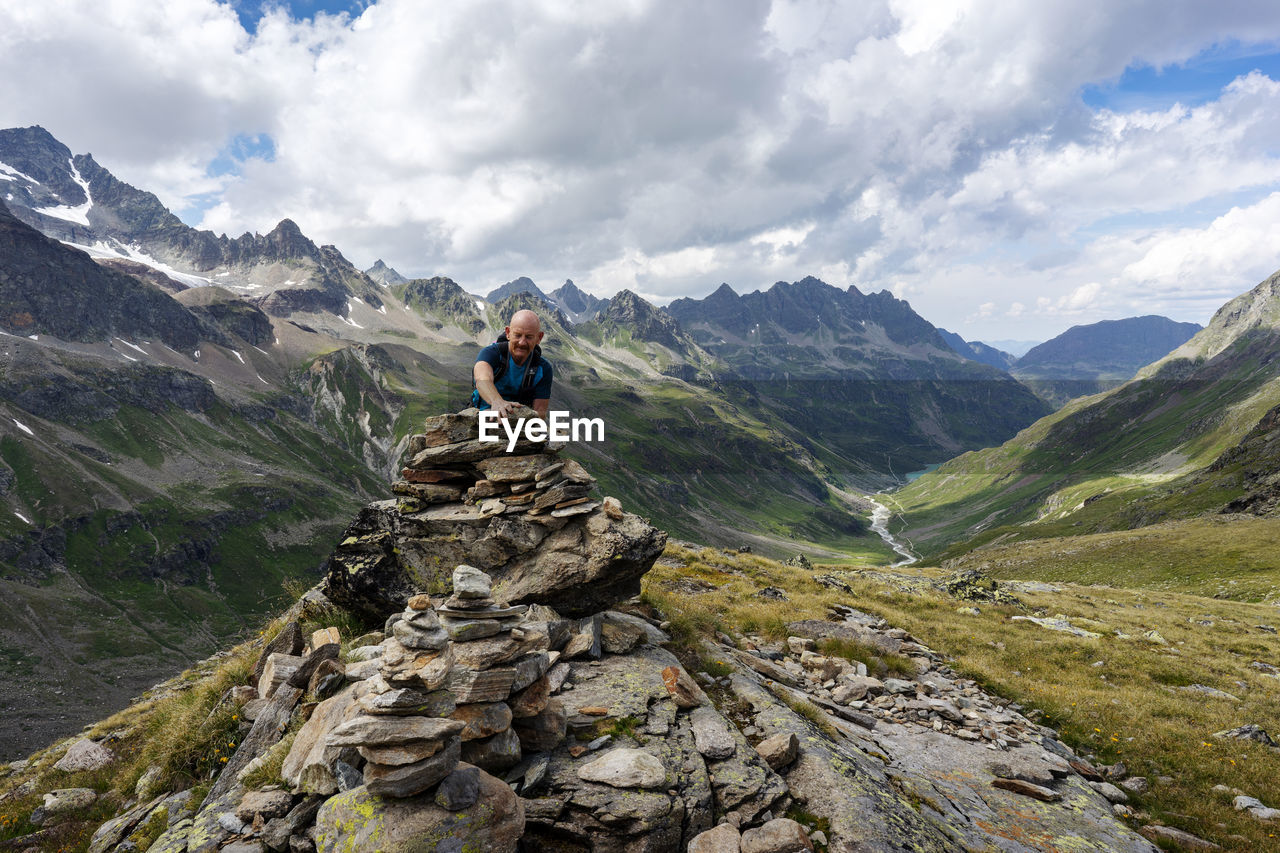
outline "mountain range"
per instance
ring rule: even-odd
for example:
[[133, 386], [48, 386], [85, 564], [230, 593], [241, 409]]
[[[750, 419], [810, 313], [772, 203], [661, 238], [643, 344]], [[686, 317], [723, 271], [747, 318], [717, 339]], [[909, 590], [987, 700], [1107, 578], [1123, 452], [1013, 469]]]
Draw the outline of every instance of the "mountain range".
[[[466, 405], [473, 356], [521, 306], [541, 311], [545, 353], [557, 366], [556, 405], [608, 423], [607, 442], [574, 451], [598, 473], [602, 488], [678, 535], [720, 544], [749, 544], [767, 553], [888, 554], [865, 520], [866, 505], [850, 492], [894, 484], [901, 473], [1009, 437], [1048, 409], [1011, 377], [951, 352], [934, 328], [889, 293], [866, 296], [809, 279], [741, 297], [722, 291], [683, 309], [706, 314], [692, 329], [629, 291], [599, 301], [567, 282], [550, 295], [521, 278], [484, 300], [445, 277], [406, 280], [384, 263], [363, 273], [332, 246], [318, 246], [286, 219], [268, 233], [231, 238], [187, 227], [148, 193], [118, 180], [87, 155], [75, 155], [42, 128], [0, 130], [0, 322], [4, 376], [0, 391], [0, 608], [0, 668], [13, 677], [0, 680], [1, 739], [32, 744], [103, 703], [131, 695], [183, 661], [207, 654], [272, 608], [283, 579], [310, 577], [356, 506], [383, 492], [422, 417]], [[729, 340], [716, 309], [732, 303], [766, 333]], [[94, 674], [106, 658], [119, 680], [100, 684]], [[806, 306], [830, 306], [819, 323], [804, 324]], [[71, 679], [95, 685], [94, 691], [66, 691]]]

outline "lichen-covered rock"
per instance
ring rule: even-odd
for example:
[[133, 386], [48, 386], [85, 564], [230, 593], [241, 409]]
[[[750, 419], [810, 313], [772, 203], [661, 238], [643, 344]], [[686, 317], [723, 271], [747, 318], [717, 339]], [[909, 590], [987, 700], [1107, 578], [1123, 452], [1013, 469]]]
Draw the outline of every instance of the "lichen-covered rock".
[[317, 853], [415, 853], [419, 851], [476, 850], [485, 853], [512, 853], [523, 832], [525, 820], [522, 802], [506, 783], [480, 771], [478, 797], [473, 805], [453, 812], [436, 804], [433, 791], [403, 799], [384, 798], [373, 794], [364, 786], [333, 796], [323, 804], [317, 816], [315, 833]]

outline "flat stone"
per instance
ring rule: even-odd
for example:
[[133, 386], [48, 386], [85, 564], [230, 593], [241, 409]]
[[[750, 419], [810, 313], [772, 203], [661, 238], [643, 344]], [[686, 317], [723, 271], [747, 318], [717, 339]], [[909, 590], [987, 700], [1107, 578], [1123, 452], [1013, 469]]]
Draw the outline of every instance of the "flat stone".
[[503, 607], [491, 607], [483, 609], [469, 609], [461, 607], [453, 606], [454, 599], [450, 599], [445, 606], [436, 609], [438, 614], [459, 619], [471, 620], [480, 619], [506, 619], [520, 616], [527, 611], [528, 605], [518, 605]]
[[332, 627], [323, 628], [313, 632], [310, 639], [310, 645], [312, 649], [317, 649], [325, 645], [341, 643], [341, 636], [339, 631], [336, 627]]
[[393, 688], [383, 693], [377, 694], [371, 693], [360, 698], [359, 705], [365, 713], [376, 715], [418, 716], [431, 717], [447, 717], [453, 714], [456, 704], [454, 694], [447, 690], [426, 691], [414, 688]]
[[457, 619], [449, 617], [441, 621], [449, 638], [456, 642], [467, 642], [494, 636], [505, 631], [509, 631], [514, 625], [516, 620], [478, 619]]
[[538, 471], [557, 461], [554, 456], [547, 454], [531, 454], [520, 456], [501, 456], [482, 460], [476, 463], [476, 468], [482, 472], [487, 480], [505, 483], [536, 480]]
[[463, 481], [469, 480], [473, 477], [469, 472], [457, 469], [419, 469], [405, 468], [400, 472], [403, 479], [411, 483], [419, 483], [430, 484]]
[[1061, 794], [1048, 788], [1018, 779], [1011, 779], [997, 778], [992, 781], [991, 786], [1046, 802], [1055, 802], [1061, 800]]
[[659, 758], [641, 749], [619, 748], [610, 751], [577, 769], [577, 776], [583, 780], [602, 783], [619, 788], [654, 788], [663, 787], [667, 776], [666, 770]]
[[493, 702], [461, 705], [457, 706], [450, 718], [464, 722], [465, 726], [460, 733], [461, 739], [465, 742], [489, 737], [509, 729], [513, 718], [511, 708], [504, 702]]
[[904, 695], [915, 695], [917, 686], [916, 682], [892, 678], [884, 679], [883, 685], [884, 691], [889, 694]]
[[563, 463], [563, 467], [559, 473], [566, 479], [574, 483], [593, 484], [596, 482], [595, 478], [581, 465], [575, 461], [566, 459]]
[[425, 447], [435, 447], [472, 439], [479, 439], [479, 420], [475, 410], [468, 409], [465, 413], [447, 413], [430, 417], [425, 420], [422, 433], [413, 437], [413, 445], [420, 450]]
[[75, 772], [99, 769], [109, 764], [115, 760], [115, 755], [107, 748], [87, 738], [74, 742], [60, 760], [54, 764], [54, 768], [66, 772]]
[[529, 632], [519, 636], [515, 630], [489, 638], [463, 643], [458, 643], [452, 648], [457, 665], [475, 670], [483, 670], [509, 663], [528, 654], [546, 650], [548, 643], [546, 635], [541, 633]]
[[446, 648], [440, 652], [422, 651], [413, 656], [402, 670], [392, 670], [389, 674], [385, 665], [382, 670], [389, 681], [403, 686], [414, 685], [430, 692], [444, 686], [454, 670], [453, 666], [454, 662], [451, 650]]
[[432, 631], [440, 628], [440, 621], [432, 607], [423, 608], [409, 608], [404, 611], [402, 620], [396, 624], [408, 624], [419, 630]]
[[403, 798], [411, 797], [424, 791], [440, 782], [454, 770], [460, 758], [461, 747], [458, 738], [450, 738], [438, 753], [421, 761], [411, 764], [392, 766], [369, 763], [364, 768], [364, 783], [369, 793], [384, 796]]
[[380, 716], [362, 715], [343, 723], [332, 730], [327, 737], [327, 742], [332, 745], [369, 746], [393, 745], [421, 741], [437, 740], [454, 736], [461, 732], [465, 724], [456, 720], [444, 718]]
[[267, 644], [255, 665], [253, 681], [256, 685], [261, 677], [263, 670], [270, 655], [278, 653], [294, 656], [300, 656], [305, 646], [305, 641], [298, 621], [289, 621], [275, 637]]
[[690, 713], [690, 722], [696, 747], [699, 753], [709, 760], [720, 760], [730, 757], [735, 752], [736, 742], [730, 733], [728, 723], [714, 708], [700, 707]]
[[441, 504], [459, 501], [464, 494], [460, 484], [427, 484], [414, 482], [407, 480], [400, 480], [393, 483], [391, 489], [392, 493], [401, 496], [415, 499], [425, 504]]
[[756, 749], [771, 769], [777, 771], [795, 761], [799, 753], [799, 742], [795, 732], [786, 732], [776, 734], [766, 738], [756, 745]]
[[535, 475], [535, 480], [540, 481], [548, 480], [554, 475], [559, 473], [564, 467], [565, 463], [561, 461], [547, 466], [537, 471]]
[[356, 748], [358, 754], [368, 762], [386, 766], [399, 766], [417, 763], [437, 754], [445, 746], [446, 740], [434, 740], [432, 741], [416, 741], [405, 744], [382, 746], [361, 746]]
[[1090, 786], [1110, 802], [1116, 804], [1123, 804], [1127, 803], [1129, 798], [1126, 793], [1111, 783], [1107, 782], [1089, 782]]
[[452, 671], [447, 682], [448, 687], [454, 694], [459, 704], [500, 701], [504, 700], [509, 696], [516, 671], [514, 667], [496, 667], [487, 670], [477, 671], [459, 668]]
[[509, 492], [510, 487], [507, 483], [502, 483], [486, 480], [478, 481], [466, 491], [467, 498], [472, 501], [505, 495]]
[[41, 809], [44, 819], [41, 824], [48, 822], [47, 818], [78, 810], [93, 804], [97, 799], [97, 794], [94, 790], [87, 788], [69, 788], [65, 789], [56, 789], [44, 794]]
[[798, 853], [798, 851], [813, 851], [813, 845], [804, 829], [796, 821], [785, 818], [778, 818], [768, 821], [758, 828], [744, 831], [741, 837], [741, 853]]
[[1191, 850], [1220, 850], [1221, 846], [1192, 834], [1172, 827], [1153, 825], [1145, 825], [1138, 831], [1144, 836], [1154, 841], [1163, 841], [1171, 843], [1181, 848]]
[[997, 762], [988, 766], [989, 771], [997, 778], [1016, 779], [1042, 786], [1051, 786], [1055, 781], [1057, 776], [1051, 767], [1038, 762], [1023, 762], [1013, 763]]
[[591, 513], [597, 510], [600, 506], [600, 502], [588, 502], [575, 505], [567, 505], [551, 510], [549, 514], [554, 518], [567, 518]]
[[304, 656], [279, 653], [268, 654], [260, 679], [257, 684], [258, 693], [260, 697], [269, 699], [281, 685], [286, 683], [289, 679], [306, 660]]

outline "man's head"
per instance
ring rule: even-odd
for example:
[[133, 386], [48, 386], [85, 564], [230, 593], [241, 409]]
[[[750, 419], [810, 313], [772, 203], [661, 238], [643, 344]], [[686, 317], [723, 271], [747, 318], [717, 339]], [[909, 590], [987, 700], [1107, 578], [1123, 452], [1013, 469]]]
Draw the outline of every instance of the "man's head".
[[539, 318], [534, 312], [526, 309], [518, 311], [514, 314], [505, 330], [510, 354], [517, 364], [523, 364], [543, 337]]

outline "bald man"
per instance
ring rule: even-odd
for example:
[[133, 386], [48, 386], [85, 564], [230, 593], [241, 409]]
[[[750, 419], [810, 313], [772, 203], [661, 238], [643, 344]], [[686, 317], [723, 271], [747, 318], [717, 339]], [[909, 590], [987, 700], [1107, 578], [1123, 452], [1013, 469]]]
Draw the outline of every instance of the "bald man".
[[473, 368], [474, 389], [471, 404], [482, 410], [493, 408], [500, 417], [506, 417], [518, 403], [531, 407], [545, 420], [548, 414], [553, 375], [552, 364], [542, 357], [539, 344], [543, 337], [539, 317], [531, 310], [520, 310], [514, 314], [498, 341], [483, 348], [478, 355]]

